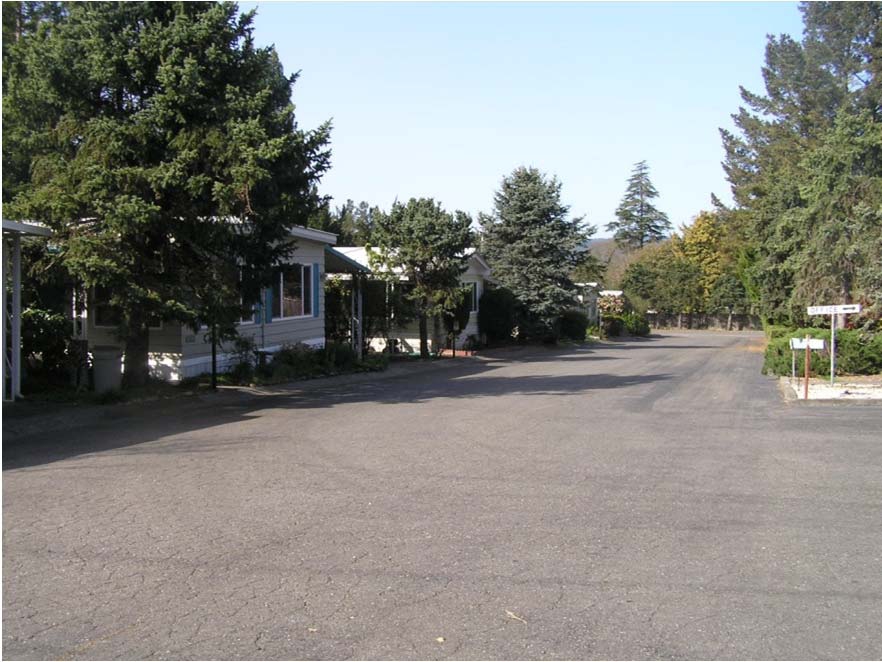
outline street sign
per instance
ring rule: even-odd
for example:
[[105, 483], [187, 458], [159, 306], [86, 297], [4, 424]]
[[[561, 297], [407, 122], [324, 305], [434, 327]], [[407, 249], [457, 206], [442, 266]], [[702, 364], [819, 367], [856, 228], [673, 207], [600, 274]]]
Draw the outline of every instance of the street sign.
[[808, 315], [827, 315], [831, 316], [831, 334], [830, 367], [831, 373], [830, 382], [832, 386], [835, 380], [836, 358], [836, 315], [861, 312], [862, 308], [861, 304], [845, 304], [843, 305], [809, 306], [807, 310]]
[[812, 350], [822, 350], [826, 349], [826, 344], [825, 340], [812, 338], [808, 339], [798, 338], [790, 338], [790, 348], [793, 350], [803, 350], [807, 349]]
[[828, 315], [854, 313], [861, 312], [862, 308], [861, 304], [847, 304], [845, 305], [808, 306], [807, 311], [808, 315]]

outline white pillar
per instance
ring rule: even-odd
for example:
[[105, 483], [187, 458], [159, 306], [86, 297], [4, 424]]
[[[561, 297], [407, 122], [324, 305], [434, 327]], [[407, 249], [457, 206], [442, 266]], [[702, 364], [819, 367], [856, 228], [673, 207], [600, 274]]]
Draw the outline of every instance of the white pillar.
[[357, 289], [357, 327], [358, 331], [357, 338], [358, 343], [356, 351], [359, 360], [363, 359], [363, 299], [362, 278], [359, 276], [354, 276], [355, 282]]
[[353, 349], [357, 352], [358, 345], [357, 336], [356, 298], [356, 277], [353, 273], [350, 280], [350, 342]]
[[21, 396], [21, 238], [17, 233], [13, 238], [13, 300], [11, 340], [12, 362], [11, 376], [12, 388], [11, 396], [13, 400]]
[[836, 347], [836, 329], [837, 315], [832, 313], [831, 318], [831, 339], [830, 362], [830, 383], [832, 387], [835, 383]]
[[4, 401], [11, 399], [11, 397], [7, 397], [7, 371], [10, 371], [10, 378], [9, 382], [11, 386], [11, 358], [6, 352], [9, 317], [9, 312], [7, 306], [7, 292], [8, 272], [10, 264], [9, 257], [9, 252], [5, 234], [2, 239], [2, 341], [3, 345], [2, 386], [2, 397]]

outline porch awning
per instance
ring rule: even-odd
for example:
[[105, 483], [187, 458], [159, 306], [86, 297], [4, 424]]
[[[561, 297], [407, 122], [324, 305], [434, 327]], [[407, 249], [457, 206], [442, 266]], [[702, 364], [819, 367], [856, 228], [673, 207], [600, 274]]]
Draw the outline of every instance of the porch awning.
[[2, 219], [2, 230], [4, 234], [12, 234], [38, 236], [52, 236], [52, 231], [48, 228], [44, 226], [30, 223]]
[[367, 274], [371, 273], [369, 268], [330, 246], [325, 245], [325, 273]]
[[[51, 230], [42, 225], [2, 219], [3, 287], [2, 295], [4, 356], [2, 369], [2, 384], [3, 400], [14, 400], [21, 395], [21, 240], [23, 236], [38, 236], [47, 237], [52, 236]], [[7, 303], [7, 283], [11, 280], [12, 286], [12, 305], [10, 310]], [[6, 339], [7, 329], [11, 336], [9, 343]]]

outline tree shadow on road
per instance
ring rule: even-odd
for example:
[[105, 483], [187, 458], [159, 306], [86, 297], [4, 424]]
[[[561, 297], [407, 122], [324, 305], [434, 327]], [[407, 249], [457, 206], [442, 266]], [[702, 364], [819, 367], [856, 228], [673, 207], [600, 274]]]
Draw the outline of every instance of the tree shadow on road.
[[[99, 410], [97, 419], [67, 429], [33, 430], [14, 435], [3, 435], [3, 471], [39, 466], [79, 456], [127, 448], [165, 440], [150, 452], [176, 453], [196, 453], [249, 442], [249, 436], [230, 430], [209, 441], [204, 438], [187, 440], [187, 433], [225, 426], [260, 418], [269, 411], [288, 410], [319, 410], [357, 403], [372, 403], [377, 405], [422, 404], [441, 399], [497, 398], [507, 396], [578, 396], [604, 390], [624, 388], [667, 380], [668, 374], [621, 375], [591, 372], [591, 362], [612, 358], [589, 353], [573, 354], [571, 350], [542, 352], [538, 355], [464, 362], [460, 365], [394, 376], [323, 385], [318, 382], [280, 387], [258, 395], [240, 392], [225, 392], [200, 396], [187, 400], [118, 405]], [[567, 374], [539, 374], [515, 375], [493, 374], [497, 369], [510, 364], [541, 363], [565, 360]], [[573, 372], [581, 361], [587, 367], [584, 373]]]

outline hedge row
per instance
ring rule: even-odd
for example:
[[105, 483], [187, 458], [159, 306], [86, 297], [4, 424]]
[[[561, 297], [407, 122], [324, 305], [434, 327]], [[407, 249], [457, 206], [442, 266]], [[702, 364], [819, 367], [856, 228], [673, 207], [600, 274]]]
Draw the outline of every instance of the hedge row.
[[635, 312], [628, 312], [621, 315], [603, 315], [602, 319], [603, 327], [602, 331], [605, 337], [617, 337], [624, 334], [632, 336], [646, 336], [650, 335], [650, 327], [648, 322], [645, 317]]
[[[811, 375], [816, 376], [824, 376], [830, 374], [830, 330], [817, 328], [788, 329], [787, 327], [768, 327], [767, 332], [769, 340], [766, 350], [763, 370], [764, 374], [780, 375], [790, 375], [792, 358], [789, 342], [790, 338], [805, 338], [807, 334], [812, 338], [820, 338], [826, 340], [827, 350], [811, 352]], [[840, 375], [870, 375], [882, 373], [882, 332], [872, 333], [859, 330], [837, 330], [836, 335], [836, 373]], [[802, 374], [804, 356], [802, 350], [797, 350], [797, 373]]]

